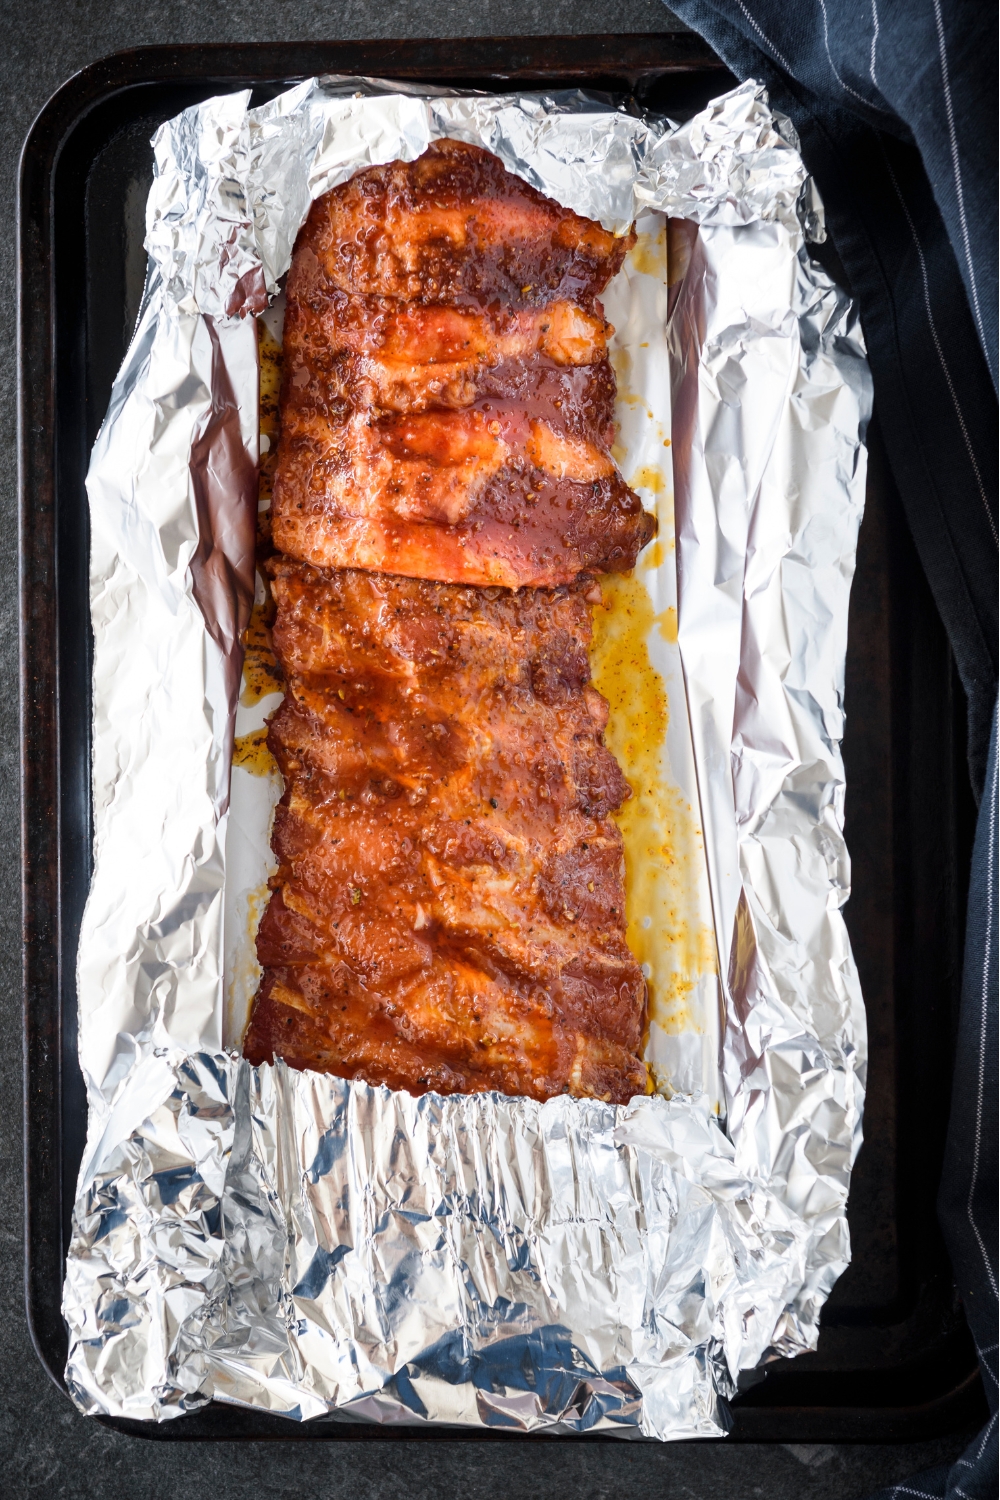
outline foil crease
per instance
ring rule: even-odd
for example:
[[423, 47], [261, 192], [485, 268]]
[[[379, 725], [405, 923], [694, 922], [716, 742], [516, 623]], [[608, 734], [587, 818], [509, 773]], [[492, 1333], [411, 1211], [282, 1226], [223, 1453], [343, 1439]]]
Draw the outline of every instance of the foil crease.
[[329, 77], [307, 81], [256, 110], [248, 110], [250, 90], [204, 101], [162, 125], [153, 138], [155, 177], [147, 205], [146, 246], [170, 296], [182, 310], [218, 317], [262, 312], [290, 264], [294, 240], [311, 201], [370, 165], [415, 160], [436, 138], [449, 137], [484, 146], [533, 187], [618, 234], [625, 233], [644, 206], [700, 223], [731, 224], [782, 222], [798, 233], [800, 200], [809, 200], [812, 237], [822, 233], [793, 127], [771, 115], [762, 90], [751, 82], [726, 95], [684, 127], [615, 110], [578, 91], [500, 96], [401, 93], [398, 86], [381, 80]]
[[804, 1266], [808, 1229], [758, 1181], [737, 1169], [734, 1148], [704, 1103], [638, 1097], [627, 1108], [561, 1098], [545, 1104], [486, 1095], [412, 1098], [408, 1094], [204, 1054], [149, 1059], [132, 1073], [110, 1126], [87, 1160], [69, 1263], [66, 1301], [82, 1315], [69, 1386], [80, 1409], [143, 1418], [173, 1416], [214, 1396], [309, 1419], [332, 1412], [385, 1422], [474, 1424], [520, 1432], [601, 1430], [663, 1438], [719, 1435], [726, 1421], [718, 1401], [757, 1362]]
[[[719, 951], [729, 958], [722, 1068], [728, 1128], [743, 1169], [762, 1176], [811, 1227], [810, 1273], [775, 1336], [774, 1353], [795, 1353], [850, 1255], [845, 1203], [851, 1165], [860, 1144], [867, 1053], [864, 1006], [841, 910], [850, 893], [850, 863], [843, 836], [845, 783], [841, 752], [848, 603], [864, 497], [865, 452], [861, 442], [870, 410], [870, 379], [855, 308], [809, 257], [800, 237], [778, 222], [747, 226], [723, 224], [697, 236], [670, 324], [678, 581], [678, 629], [699, 779]], [[736, 268], [753, 257], [754, 277], [736, 280]]]
[[[204, 101], [159, 129], [146, 227], [150, 269], [142, 312], [91, 461], [95, 871], [79, 944], [80, 1054], [91, 1106], [63, 1299], [70, 1335], [66, 1385], [82, 1411], [164, 1420], [216, 1398], [312, 1420], [344, 1418], [672, 1438], [723, 1434], [735, 1383], [762, 1360], [815, 1347], [821, 1304], [850, 1256], [845, 1205], [862, 1123], [865, 1015], [841, 910], [849, 893], [840, 748], [848, 597], [863, 499], [870, 384], [855, 310], [807, 252], [823, 221], [791, 128], [749, 82], [679, 128], [580, 94], [485, 96], [415, 90], [375, 80], [310, 79], [254, 111], [245, 93]], [[311, 200], [369, 163], [413, 158], [446, 134], [485, 145], [535, 187], [620, 233], [643, 208], [686, 221], [672, 257], [671, 357], [679, 628], [722, 981], [721, 1122], [700, 1096], [650, 1097], [616, 1108], [593, 1101], [411, 1096], [279, 1067], [254, 1069], [222, 1050], [225, 848], [240, 633], [252, 599], [257, 419], [256, 314], [274, 293]]]

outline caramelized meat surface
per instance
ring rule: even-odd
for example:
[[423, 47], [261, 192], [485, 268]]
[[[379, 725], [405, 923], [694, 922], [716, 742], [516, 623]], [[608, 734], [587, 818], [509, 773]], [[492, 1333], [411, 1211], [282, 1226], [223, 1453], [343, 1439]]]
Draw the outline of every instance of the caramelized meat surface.
[[655, 525], [613, 464], [615, 386], [600, 295], [630, 244], [540, 196], [482, 149], [443, 140], [414, 162], [369, 169], [315, 202], [297, 243], [287, 288], [280, 434], [271, 507], [273, 646], [288, 689], [267, 737], [286, 784], [272, 834], [278, 869], [256, 943], [264, 973], [243, 1051], [253, 1063], [273, 1059], [418, 1092], [492, 1090], [544, 1099], [563, 1092], [623, 1102], [643, 1089], [644, 980], [625, 942], [623, 842], [610, 817], [630, 791], [602, 738], [608, 706], [589, 684], [590, 613], [582, 570], [629, 568]]
[[584, 570], [627, 570], [656, 524], [620, 476], [611, 457], [615, 384], [606, 349], [609, 330], [597, 297], [620, 267], [629, 244], [537, 193], [481, 148], [449, 140], [437, 142], [417, 161], [367, 169], [315, 202], [297, 242], [287, 288], [282, 436], [274, 488], [272, 534], [278, 551], [320, 566], [352, 566], [448, 582], [549, 587], [569, 582]]
[[512, 306], [536, 306], [564, 297], [589, 307], [620, 268], [629, 243], [555, 203], [506, 170], [498, 157], [480, 147], [455, 140], [437, 140], [413, 163], [398, 161], [364, 170], [315, 202], [296, 248], [296, 279], [302, 289], [334, 287], [353, 295], [375, 295], [416, 302], [437, 301], [485, 307], [497, 302]]
[[583, 585], [514, 593], [499, 588], [475, 589], [356, 570], [325, 571], [277, 558], [269, 564], [277, 613], [272, 638], [289, 686], [285, 701], [270, 725], [268, 742], [286, 780], [272, 840], [279, 867], [257, 941], [264, 976], [243, 1050], [253, 1063], [273, 1059], [418, 1092], [496, 1090], [544, 1099], [561, 1092], [624, 1101], [646, 1087], [641, 1046], [645, 983], [625, 942], [622, 842], [608, 816], [630, 793], [617, 765], [602, 743], [607, 704], [588, 684], [589, 609]]

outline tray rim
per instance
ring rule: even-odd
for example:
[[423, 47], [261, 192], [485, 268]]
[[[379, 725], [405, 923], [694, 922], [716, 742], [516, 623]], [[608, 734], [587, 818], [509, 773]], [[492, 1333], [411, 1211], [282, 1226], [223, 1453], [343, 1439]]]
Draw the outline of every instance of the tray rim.
[[[58, 641], [52, 626], [59, 573], [56, 530], [57, 496], [56, 306], [53, 232], [55, 175], [63, 149], [94, 109], [123, 94], [167, 84], [208, 93], [287, 83], [317, 71], [292, 64], [323, 57], [326, 71], [406, 78], [578, 84], [582, 74], [626, 82], [632, 89], [671, 74], [726, 70], [696, 32], [457, 38], [142, 46], [112, 53], [70, 76], [42, 107], [27, 134], [19, 162], [16, 228], [18, 325], [18, 502], [24, 1110], [25, 1297], [28, 1326], [35, 1351], [53, 1382], [63, 1391], [61, 1298], [52, 1306], [53, 1281], [61, 1288], [65, 1249], [62, 1232], [62, 974], [65, 957], [60, 941], [60, 737]], [[953, 1388], [932, 1400], [909, 1406], [736, 1406], [734, 1440], [901, 1442], [953, 1429], [976, 1418], [984, 1403], [978, 1369], [970, 1369]], [[149, 1440], [509, 1440], [512, 1434], [475, 1429], [392, 1427], [338, 1420], [306, 1425], [214, 1401], [196, 1413], [160, 1425], [100, 1416], [100, 1423]], [[199, 1416], [232, 1428], [237, 1411], [260, 1421], [266, 1432], [192, 1432]], [[564, 1435], [548, 1441], [609, 1442], [613, 1434]], [[50, 631], [39, 630], [47, 608]], [[486, 68], [488, 61], [520, 64]]]

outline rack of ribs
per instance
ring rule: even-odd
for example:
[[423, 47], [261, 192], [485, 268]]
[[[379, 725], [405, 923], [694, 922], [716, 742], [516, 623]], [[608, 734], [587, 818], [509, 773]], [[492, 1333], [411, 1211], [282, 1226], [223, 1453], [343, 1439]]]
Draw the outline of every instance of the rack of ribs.
[[610, 459], [615, 391], [600, 295], [629, 245], [532, 190], [483, 150], [446, 139], [412, 163], [367, 169], [315, 202], [297, 242], [287, 287], [281, 422], [271, 519], [273, 644], [287, 687], [267, 740], [286, 783], [272, 834], [278, 868], [256, 942], [263, 975], [243, 1050], [253, 1063], [275, 1059], [417, 1093], [492, 1090], [544, 1099], [563, 1092], [623, 1102], [643, 1090], [644, 979], [625, 941], [623, 841], [610, 816], [631, 792], [602, 738], [608, 707], [588, 682], [594, 571], [630, 568], [655, 525]]

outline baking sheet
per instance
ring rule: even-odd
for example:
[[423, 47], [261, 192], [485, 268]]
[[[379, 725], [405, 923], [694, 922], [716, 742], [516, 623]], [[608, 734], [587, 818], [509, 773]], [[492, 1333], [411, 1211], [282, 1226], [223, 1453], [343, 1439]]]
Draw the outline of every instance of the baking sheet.
[[[165, 1420], [215, 1397], [309, 1418], [362, 1413], [374, 1420], [674, 1438], [725, 1432], [725, 1398], [761, 1360], [814, 1347], [821, 1304], [849, 1256], [845, 1203], [860, 1130], [865, 1061], [864, 1009], [840, 911], [848, 891], [840, 750], [847, 601], [863, 497], [870, 386], [855, 311], [808, 253], [822, 220], [791, 130], [750, 82], [679, 128], [579, 95], [463, 96], [337, 79], [308, 81], [256, 111], [245, 94], [205, 101], [160, 129], [147, 224], [151, 266], [142, 313], [89, 469], [95, 671], [95, 873], [80, 946], [81, 1054], [91, 1105], [63, 1302], [71, 1336], [66, 1381], [81, 1410]], [[410, 1096], [283, 1068], [252, 1069], [226, 1051], [225, 892], [243, 819], [229, 777], [243, 631], [251, 617], [259, 386], [255, 321], [277, 289], [310, 199], [371, 161], [411, 158], [446, 133], [483, 144], [548, 194], [619, 229], [648, 211], [697, 228], [673, 234], [665, 363], [624, 332], [618, 350], [628, 473], [665, 507], [653, 374], [669, 368], [676, 574], [654, 548], [603, 618], [597, 677], [645, 650], [663, 685], [666, 748], [657, 755], [620, 714], [622, 759], [658, 769], [671, 798], [668, 850], [703, 848], [723, 1005], [717, 1095], [679, 1088], [705, 1077], [708, 1042], [688, 1021], [710, 980], [684, 946], [699, 930], [668, 909], [669, 878], [656, 867], [636, 933], [675, 932], [659, 984], [658, 1080], [668, 1092], [616, 1108], [592, 1101]], [[621, 308], [664, 296], [652, 222]], [[250, 903], [228, 926], [249, 939]]]

